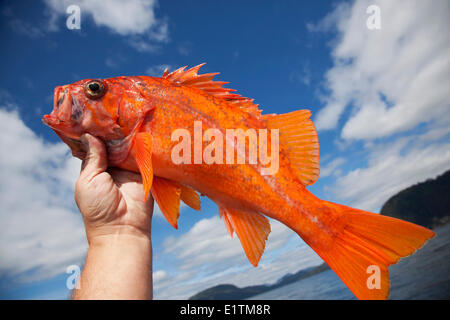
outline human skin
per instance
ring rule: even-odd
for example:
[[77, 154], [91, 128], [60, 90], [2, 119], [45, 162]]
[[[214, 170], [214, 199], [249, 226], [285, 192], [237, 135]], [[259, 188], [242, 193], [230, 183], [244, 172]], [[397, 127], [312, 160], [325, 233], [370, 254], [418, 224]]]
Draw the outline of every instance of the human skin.
[[108, 168], [106, 148], [102, 141], [91, 135], [87, 134], [81, 138], [87, 153], [82, 165], [81, 172], [75, 187], [75, 200], [83, 217], [89, 247], [85, 265], [81, 275], [79, 289], [75, 290], [74, 299], [153, 299], [152, 273], [151, 221], [153, 210], [153, 200], [150, 196], [145, 202], [141, 176], [135, 173], [113, 168]]

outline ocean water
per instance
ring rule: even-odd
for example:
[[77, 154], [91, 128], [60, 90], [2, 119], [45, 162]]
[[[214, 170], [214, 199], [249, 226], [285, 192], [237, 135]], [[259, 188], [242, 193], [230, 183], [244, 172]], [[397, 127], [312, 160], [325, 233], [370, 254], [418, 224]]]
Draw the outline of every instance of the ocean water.
[[[421, 299], [419, 300], [432, 299], [450, 299], [450, 223], [435, 229], [436, 236], [417, 252], [411, 256], [400, 260], [398, 264], [389, 267], [391, 284], [391, 291], [389, 299], [400, 300]], [[326, 300], [333, 299], [340, 300], [357, 299], [342, 282], [333, 271], [328, 270], [321, 273], [288, 285], [254, 296], [248, 299], [275, 300]]]

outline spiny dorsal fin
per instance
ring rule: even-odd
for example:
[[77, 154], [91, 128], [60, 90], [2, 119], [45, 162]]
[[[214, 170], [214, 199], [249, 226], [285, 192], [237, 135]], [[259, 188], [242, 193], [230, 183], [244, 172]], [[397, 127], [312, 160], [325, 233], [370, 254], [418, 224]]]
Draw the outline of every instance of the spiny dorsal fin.
[[162, 78], [173, 82], [177, 84], [200, 89], [209, 94], [223, 99], [258, 117], [261, 115], [261, 111], [258, 107], [258, 105], [253, 103], [254, 99], [247, 98], [235, 93], [236, 90], [228, 88], [223, 88], [223, 86], [229, 82], [217, 81], [212, 81], [213, 77], [219, 73], [198, 74], [198, 70], [206, 63], [204, 63], [186, 70], [185, 70], [187, 66], [182, 67], [170, 73], [167, 68], [165, 70], [162, 76]]
[[273, 114], [263, 115], [262, 117], [266, 122], [268, 128], [273, 129], [279, 129], [279, 135], [280, 143], [287, 152], [288, 157], [297, 173], [297, 175], [304, 185], [311, 185], [318, 179], [320, 171], [319, 146], [318, 138], [314, 123], [309, 119], [312, 113], [308, 110], [298, 110], [285, 114], [277, 115]]

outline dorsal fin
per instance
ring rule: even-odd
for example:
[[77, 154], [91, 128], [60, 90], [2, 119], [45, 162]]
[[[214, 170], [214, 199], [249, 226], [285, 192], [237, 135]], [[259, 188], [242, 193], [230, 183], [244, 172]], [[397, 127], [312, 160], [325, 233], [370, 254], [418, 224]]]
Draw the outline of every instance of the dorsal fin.
[[310, 119], [311, 113], [309, 110], [299, 110], [288, 113], [279, 115], [273, 114], [263, 115], [262, 117], [266, 122], [267, 127], [271, 129], [279, 129], [279, 134], [280, 143], [286, 151], [289, 159], [297, 173], [298, 177], [305, 186], [313, 184], [318, 179], [320, 170], [319, 149], [319, 145], [317, 133], [314, 124]]
[[206, 63], [201, 64], [186, 70], [185, 70], [187, 66], [182, 67], [170, 73], [167, 68], [165, 70], [162, 76], [162, 78], [173, 82], [180, 85], [200, 89], [209, 94], [227, 101], [253, 115], [257, 117], [261, 117], [261, 111], [258, 107], [258, 105], [253, 103], [254, 100], [246, 97], [242, 97], [241, 95], [234, 93], [236, 90], [228, 88], [223, 88], [223, 86], [229, 82], [217, 81], [213, 81], [212, 78], [220, 73], [216, 73], [198, 74], [198, 70]]

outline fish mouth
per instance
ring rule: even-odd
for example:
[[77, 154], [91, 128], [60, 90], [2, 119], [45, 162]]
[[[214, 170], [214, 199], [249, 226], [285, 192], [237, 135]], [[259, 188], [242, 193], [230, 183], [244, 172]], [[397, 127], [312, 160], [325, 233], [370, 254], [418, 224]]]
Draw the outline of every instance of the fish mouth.
[[[80, 135], [72, 134], [68, 135], [68, 133], [72, 126], [54, 117], [50, 114], [51, 115], [44, 115], [42, 119], [43, 123], [50, 127], [60, 138], [64, 143], [68, 145], [71, 150], [72, 155], [82, 160], [86, 157], [86, 151], [84, 146], [80, 139]], [[64, 130], [68, 128], [69, 130]]]
[[73, 98], [72, 97], [67, 86], [61, 86], [56, 88], [55, 88], [53, 105], [53, 109], [51, 113], [43, 116], [42, 121], [45, 125], [49, 126], [60, 138], [63, 142], [69, 146], [74, 156], [84, 160], [86, 152], [84, 147], [80, 140], [81, 133], [78, 121], [82, 114], [82, 109], [80, 103]]
[[80, 135], [76, 129], [76, 125], [82, 114], [82, 108], [79, 102], [70, 95], [68, 86], [60, 86], [55, 88], [53, 105], [53, 109], [51, 113], [47, 115], [44, 115], [42, 119], [43, 123], [55, 130], [63, 133], [64, 135], [74, 139], [79, 139]]
[[79, 139], [80, 135], [76, 134], [73, 129], [73, 125], [69, 122], [60, 119], [52, 114], [48, 114], [43, 116], [42, 121], [43, 123], [51, 128], [55, 131], [60, 132], [74, 139]]
[[64, 121], [62, 121], [56, 117], [55, 117], [51, 114], [47, 114], [43, 116], [42, 121], [44, 124], [52, 128], [56, 128], [56, 126], [62, 123], [64, 123]]
[[44, 115], [42, 119], [43, 123], [47, 125], [53, 129], [57, 129], [61, 126], [64, 126], [66, 121], [70, 119], [66, 115], [68, 110], [72, 108], [70, 107], [71, 101], [67, 98], [69, 98], [68, 91], [67, 87], [63, 86], [60, 86], [55, 88], [53, 99], [53, 109], [51, 113], [47, 115]]

